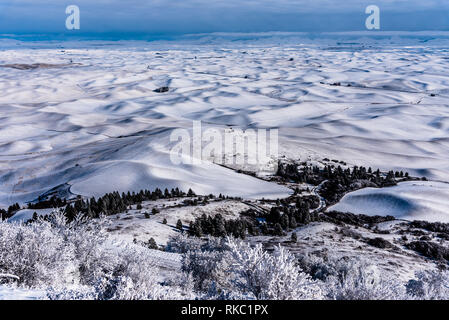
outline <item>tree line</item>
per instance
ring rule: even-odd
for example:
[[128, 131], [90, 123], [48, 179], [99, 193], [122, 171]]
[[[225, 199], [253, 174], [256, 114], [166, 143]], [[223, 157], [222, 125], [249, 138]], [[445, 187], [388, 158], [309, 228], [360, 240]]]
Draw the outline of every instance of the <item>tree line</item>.
[[[167, 188], [163, 191], [157, 187], [153, 192], [147, 189], [134, 192], [120, 193], [116, 191], [105, 195], [97, 199], [94, 196], [89, 199], [85, 199], [78, 195], [75, 200], [70, 201], [53, 196], [49, 200], [45, 200], [35, 203], [29, 203], [27, 206], [28, 209], [34, 209], [57, 208], [64, 207], [64, 214], [69, 221], [72, 221], [78, 214], [82, 214], [87, 217], [92, 218], [97, 218], [101, 215], [111, 215], [126, 211], [132, 205], [138, 205], [145, 201], [155, 201], [159, 199], [164, 199], [188, 197], [195, 197], [196, 195], [190, 188], [186, 194], [178, 188], [173, 188], [170, 192]], [[16, 212], [21, 209], [20, 205], [17, 203], [12, 205], [6, 210], [0, 208], [0, 215], [3, 220], [11, 217]]]

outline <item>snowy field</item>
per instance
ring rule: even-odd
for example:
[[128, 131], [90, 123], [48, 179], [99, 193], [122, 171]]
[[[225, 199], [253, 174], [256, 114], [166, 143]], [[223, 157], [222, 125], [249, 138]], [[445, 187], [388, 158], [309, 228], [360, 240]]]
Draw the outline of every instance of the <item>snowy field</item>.
[[36, 300], [45, 299], [45, 292], [41, 291], [25, 289], [21, 289], [13, 287], [8, 286], [0, 285], [0, 300]]
[[449, 197], [449, 184], [436, 182], [404, 182], [394, 187], [377, 189], [375, 188], [367, 188], [355, 191], [345, 195], [339, 203], [327, 209], [343, 212], [351, 212], [357, 214], [380, 215], [391, 215], [398, 219], [413, 220], [424, 220], [434, 222], [442, 222], [449, 223], [448, 201]]
[[[416, 214], [421, 218], [428, 206], [432, 207], [431, 220], [437, 220], [449, 202], [445, 183], [449, 181], [449, 103], [448, 46], [435, 41], [424, 43], [414, 39], [413, 45], [401, 46], [389, 40], [377, 43], [362, 39], [348, 44], [335, 42], [330, 44], [295, 41], [269, 41], [195, 45], [188, 42], [156, 44], [146, 43], [87, 43], [65, 48], [65, 44], [2, 43], [0, 54], [0, 206], [31, 201], [55, 187], [58, 192], [101, 197], [105, 192], [178, 187], [184, 190], [191, 188], [198, 194], [220, 193], [247, 198], [280, 198], [292, 192], [287, 188], [238, 173], [212, 163], [200, 165], [174, 165], [169, 158], [171, 130], [177, 128], [191, 129], [193, 120], [202, 120], [204, 127], [279, 128], [279, 154], [288, 158], [316, 160], [327, 158], [346, 161], [350, 165], [361, 165], [388, 170], [405, 170], [415, 176], [425, 176], [432, 180], [442, 182], [423, 185], [407, 184], [379, 192], [392, 194], [388, 201], [374, 210], [378, 214], [387, 211], [404, 201], [413, 208], [400, 208], [396, 216], [405, 218]], [[360, 194], [348, 195], [340, 206], [356, 212], [378, 205], [377, 191], [362, 190]], [[40, 64], [36, 68], [19, 70], [17, 64]], [[163, 86], [170, 87], [168, 92], [160, 93], [152, 91]]]

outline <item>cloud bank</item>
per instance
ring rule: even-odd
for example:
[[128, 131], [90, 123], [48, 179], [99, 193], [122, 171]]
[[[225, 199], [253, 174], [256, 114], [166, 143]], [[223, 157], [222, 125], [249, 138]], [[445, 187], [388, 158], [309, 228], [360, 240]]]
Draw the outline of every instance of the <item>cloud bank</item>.
[[373, 3], [381, 8], [381, 30], [394, 31], [449, 30], [449, 1], [443, 0], [373, 0], [369, 1], [361, 0], [202, 0], [151, 0], [147, 1], [137, 0], [69, 0], [2, 0], [0, 4], [0, 33], [66, 33], [65, 24], [65, 7], [74, 4], [80, 7], [81, 15], [81, 28], [78, 33], [123, 33], [176, 34], [206, 32], [261, 32], [270, 31], [315, 32], [350, 31], [364, 30], [366, 16], [365, 8]]

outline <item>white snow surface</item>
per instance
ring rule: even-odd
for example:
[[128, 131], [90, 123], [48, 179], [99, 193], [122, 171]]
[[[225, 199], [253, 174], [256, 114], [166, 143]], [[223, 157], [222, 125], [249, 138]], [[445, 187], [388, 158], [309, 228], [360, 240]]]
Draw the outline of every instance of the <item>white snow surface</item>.
[[[241, 212], [249, 209], [250, 207], [242, 202], [233, 200], [219, 201], [212, 201], [206, 205], [192, 206], [178, 206], [184, 199], [180, 199], [150, 201], [142, 203], [143, 209], [139, 210], [133, 209], [116, 215], [108, 216], [108, 220], [112, 223], [109, 229], [111, 236], [120, 241], [131, 243], [135, 240], [146, 243], [152, 237], [158, 245], [165, 246], [170, 238], [180, 232], [176, 227], [179, 218], [186, 228], [191, 222], [205, 214], [212, 217], [220, 213], [225, 220], [233, 220], [239, 218]], [[151, 214], [153, 208], [157, 208], [160, 212], [156, 214]], [[168, 220], [166, 224], [163, 223], [164, 219]]]
[[[67, 183], [72, 193], [88, 196], [99, 196], [114, 190], [123, 191], [160, 187], [192, 188], [197, 194], [219, 193], [250, 198], [279, 198], [291, 192], [287, 188], [235, 172], [212, 163], [200, 165], [173, 165], [169, 159], [171, 129], [179, 128], [192, 129], [192, 120], [202, 120], [204, 127], [279, 128], [279, 153], [289, 158], [317, 160], [326, 157], [345, 161], [351, 165], [363, 165], [386, 170], [406, 170], [411, 174], [449, 183], [449, 83], [447, 45], [437, 46], [424, 43], [410, 46], [378, 45], [362, 46], [363, 39], [356, 45], [313, 45], [293, 41], [279, 44], [266, 42], [223, 46], [216, 44], [211, 45], [124, 43], [111, 46], [99, 44], [56, 49], [50, 46], [6, 46], [0, 52], [0, 65], [22, 63], [66, 64], [72, 62], [71, 66], [22, 70], [0, 67], [0, 206], [29, 201], [54, 187]], [[423, 188], [427, 191], [425, 199], [416, 195], [414, 205], [427, 206], [420, 201], [443, 202], [431, 207], [437, 215], [449, 201], [439, 194], [440, 186], [433, 184]], [[162, 86], [170, 86], [170, 91], [164, 94], [152, 91]], [[397, 215], [405, 215], [402, 208]]]
[[33, 214], [36, 212], [38, 216], [43, 216], [48, 215], [55, 209], [49, 208], [47, 209], [25, 209], [17, 211], [12, 217], [7, 220], [10, 222], [25, 222], [33, 218]]
[[399, 219], [412, 220], [425, 220], [433, 222], [444, 222], [449, 223], [449, 212], [448, 208], [449, 190], [449, 184], [437, 182], [423, 182], [410, 181], [401, 183], [396, 186], [385, 188], [367, 188], [359, 190], [346, 194], [338, 204], [332, 206], [327, 210], [334, 210], [344, 212], [350, 212], [358, 214], [377, 215], [385, 216], [390, 215]]
[[39, 290], [23, 289], [5, 285], [0, 285], [0, 300], [38, 300], [45, 299], [46, 295], [45, 291], [41, 290]]

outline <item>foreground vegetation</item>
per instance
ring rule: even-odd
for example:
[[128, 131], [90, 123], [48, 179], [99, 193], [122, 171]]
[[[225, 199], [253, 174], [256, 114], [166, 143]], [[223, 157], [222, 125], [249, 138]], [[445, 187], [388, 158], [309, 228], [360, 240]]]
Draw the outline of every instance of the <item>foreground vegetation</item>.
[[417, 273], [415, 278], [405, 283], [383, 273], [362, 259], [350, 261], [333, 257], [325, 259], [305, 255], [298, 259], [280, 246], [271, 254], [258, 245], [254, 247], [231, 238], [209, 238], [205, 240], [180, 234], [172, 238], [165, 249], [182, 255], [181, 273], [163, 282], [158, 281], [158, 272], [154, 265], [154, 250], [138, 245], [112, 245], [106, 231], [107, 224], [105, 219], [85, 220], [78, 216], [69, 223], [62, 213], [54, 213], [47, 220], [39, 219], [32, 224], [0, 223], [0, 274], [9, 276], [0, 277], [4, 282], [21, 287], [44, 290], [46, 298], [55, 299], [287, 299], [449, 299], [449, 272], [430, 271]]

